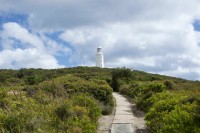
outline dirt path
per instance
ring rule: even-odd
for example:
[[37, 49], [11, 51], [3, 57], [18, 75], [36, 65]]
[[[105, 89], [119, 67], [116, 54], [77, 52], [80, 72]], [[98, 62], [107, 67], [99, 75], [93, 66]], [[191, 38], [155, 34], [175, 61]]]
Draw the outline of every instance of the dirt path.
[[116, 110], [114, 118], [111, 129], [111, 133], [135, 133], [139, 132], [141, 133], [145, 133], [147, 132], [145, 129], [144, 113], [136, 109], [135, 104], [131, 104], [125, 97], [118, 93], [113, 93], [113, 95], [116, 100]]
[[131, 104], [125, 97], [118, 93], [115, 93], [114, 91], [113, 95], [116, 100], [116, 104], [115, 113], [111, 115], [107, 116], [103, 116], [100, 120], [100, 124], [99, 128], [98, 133], [136, 133], [148, 133], [148, 132], [145, 128], [144, 113], [136, 109], [135, 104]]

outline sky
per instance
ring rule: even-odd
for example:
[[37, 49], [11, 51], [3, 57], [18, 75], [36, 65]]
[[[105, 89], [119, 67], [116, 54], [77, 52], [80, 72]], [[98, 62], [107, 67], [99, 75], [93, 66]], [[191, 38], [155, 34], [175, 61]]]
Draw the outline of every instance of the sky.
[[125, 67], [148, 72], [178, 77], [193, 80], [200, 80], [200, 0], [116, 0], [26, 0], [0, 0], [0, 69], [40, 68], [48, 69], [81, 66], [95, 66], [96, 51], [97, 45], [101, 46], [104, 54], [105, 66], [111, 68], [126, 66]]

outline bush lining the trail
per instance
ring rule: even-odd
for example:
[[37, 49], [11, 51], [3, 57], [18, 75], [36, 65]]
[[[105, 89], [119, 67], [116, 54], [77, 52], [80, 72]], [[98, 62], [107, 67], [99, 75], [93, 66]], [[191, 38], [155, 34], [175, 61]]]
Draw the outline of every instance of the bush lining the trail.
[[[131, 84], [125, 84], [120, 87], [120, 93], [125, 94], [133, 98], [136, 103], [137, 108], [138, 108], [146, 112], [145, 118], [147, 126], [150, 128], [151, 132], [157, 133], [166, 132], [166, 133], [171, 132], [176, 132], [187, 133], [189, 132], [194, 133], [198, 133], [200, 130], [200, 120], [199, 122], [200, 116], [200, 99], [198, 96], [199, 92], [198, 90], [196, 94], [191, 91], [193, 90], [183, 91], [178, 91], [177, 89], [171, 88], [170, 89], [166, 87], [163, 83], [159, 82], [150, 83], [148, 82], [135, 82]], [[172, 90], [171, 92], [167, 91], [165, 89]]]
[[[16, 95], [6, 95], [8, 91], [4, 89], [4, 91], [0, 92], [2, 96], [0, 100], [2, 107], [0, 107], [0, 131], [5, 132], [11, 132], [15, 133], [22, 132], [47, 132], [52, 133], [56, 132], [60, 133], [65, 132], [71, 132], [92, 133], [96, 132], [98, 124], [97, 120], [102, 115], [101, 105], [112, 108], [113, 104], [112, 93], [112, 89], [107, 82], [108, 77], [98, 71], [101, 69], [95, 68], [92, 74], [88, 73], [86, 74], [70, 72], [71, 73], [64, 76], [57, 76], [57, 78], [47, 77], [45, 78], [37, 77], [37, 82], [35, 76], [41, 74], [37, 73], [36, 75], [34, 68], [27, 73], [26, 72], [30, 70], [26, 70], [21, 71], [22, 73], [18, 75], [20, 87], [12, 89], [14, 87], [9, 87], [9, 90], [17, 90], [24, 92]], [[8, 83], [8, 80], [5, 80], [5, 84]], [[20, 116], [23, 119], [20, 123]], [[30, 77], [33, 73], [34, 78]], [[85, 74], [89, 77], [84, 78]], [[25, 79], [30, 79], [30, 83], [29, 81]], [[87, 104], [82, 104], [85, 102]], [[39, 71], [43, 70], [36, 70]]]

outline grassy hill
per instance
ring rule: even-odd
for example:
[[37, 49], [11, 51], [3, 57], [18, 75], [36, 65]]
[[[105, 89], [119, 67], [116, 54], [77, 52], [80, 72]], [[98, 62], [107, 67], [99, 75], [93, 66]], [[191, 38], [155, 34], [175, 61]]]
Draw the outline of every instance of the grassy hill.
[[196, 81], [189, 81], [184, 79], [148, 73], [124, 68], [118, 68], [114, 69], [104, 68], [104, 69], [93, 67], [74, 67], [76, 68], [52, 69], [54, 70], [34, 69], [6, 70], [0, 70], [0, 132], [7, 132], [19, 133], [24, 132], [59, 132], [94, 133], [98, 125], [97, 120], [103, 114], [108, 114], [112, 111], [113, 105], [112, 90], [117, 91], [130, 97], [136, 103], [138, 108], [146, 112], [145, 118], [149, 129], [153, 132], [192, 132], [196, 133], [200, 132], [200, 82]]

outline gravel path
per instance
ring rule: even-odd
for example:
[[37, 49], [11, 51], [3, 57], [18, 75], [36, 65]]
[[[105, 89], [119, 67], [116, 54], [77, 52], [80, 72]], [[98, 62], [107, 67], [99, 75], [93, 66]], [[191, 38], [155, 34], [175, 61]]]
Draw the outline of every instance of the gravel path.
[[114, 91], [113, 95], [116, 100], [116, 102], [115, 113], [112, 114], [108, 116], [102, 116], [99, 121], [99, 127], [97, 132], [100, 133], [140, 133], [148, 133], [148, 132], [145, 128], [144, 113], [140, 111], [137, 110], [135, 104], [131, 104], [125, 97], [118, 93], [115, 93]]

